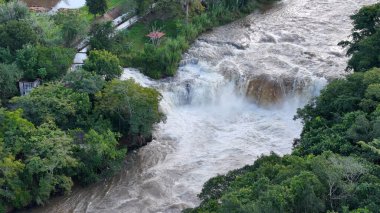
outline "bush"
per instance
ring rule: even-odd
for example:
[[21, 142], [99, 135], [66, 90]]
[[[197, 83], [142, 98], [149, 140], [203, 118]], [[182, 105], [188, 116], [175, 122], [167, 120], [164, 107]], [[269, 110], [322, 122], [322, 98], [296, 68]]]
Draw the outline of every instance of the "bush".
[[71, 72], [66, 75], [63, 79], [64, 84], [75, 91], [81, 93], [85, 93], [93, 95], [100, 91], [103, 87], [105, 83], [101, 76], [94, 74], [96, 73], [85, 71], [81, 69]]
[[120, 64], [119, 60], [116, 56], [109, 52], [105, 50], [94, 50], [90, 52], [88, 59], [85, 60], [83, 67], [83, 69], [92, 72], [94, 72], [99, 75], [104, 77], [107, 81], [111, 80], [115, 78], [119, 78], [121, 75], [123, 70], [120, 66]]

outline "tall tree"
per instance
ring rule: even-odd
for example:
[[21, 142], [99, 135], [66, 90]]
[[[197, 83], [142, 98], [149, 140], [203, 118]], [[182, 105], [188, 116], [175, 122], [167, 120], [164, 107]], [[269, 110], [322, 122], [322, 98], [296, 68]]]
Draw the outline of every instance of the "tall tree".
[[105, 0], [86, 0], [86, 4], [90, 13], [96, 16], [98, 14], [103, 15], [106, 11], [108, 8], [107, 1]]
[[4, 100], [12, 97], [18, 93], [18, 91], [17, 82], [21, 79], [22, 75], [22, 72], [18, 69], [16, 65], [12, 64], [0, 64], [0, 100]]
[[72, 129], [80, 127], [88, 116], [91, 106], [88, 94], [76, 92], [60, 83], [52, 84], [46, 84], [34, 89], [28, 96], [16, 97], [11, 101], [16, 104], [25, 111], [25, 117], [37, 125], [50, 121], [56, 122], [58, 126], [64, 129]]
[[34, 30], [29, 22], [24, 20], [16, 21], [18, 20], [12, 20], [0, 25], [0, 47], [7, 48], [12, 52], [10, 53], [15, 53], [16, 50], [20, 49], [26, 44], [36, 44], [38, 40], [38, 38], [37, 34]]
[[84, 69], [91, 72], [95, 72], [97, 74], [101, 76], [104, 76], [107, 81], [112, 80], [112, 79], [120, 77], [122, 73], [122, 69], [119, 64], [119, 60], [116, 56], [109, 52], [105, 50], [94, 50], [90, 52], [88, 59], [86, 59], [82, 69]]
[[4, 3], [0, 2], [0, 23], [4, 23], [11, 20], [19, 20], [28, 18], [30, 14], [28, 8], [26, 4], [20, 1], [5, 1], [8, 3]]
[[97, 110], [111, 119], [113, 123], [114, 130], [121, 133], [125, 136], [141, 136], [146, 137], [150, 136], [153, 129], [153, 124], [160, 122], [163, 116], [159, 109], [159, 103], [161, 96], [156, 90], [149, 88], [145, 88], [136, 83], [132, 80], [123, 81], [117, 80], [113, 80], [106, 85], [102, 92], [97, 94], [97, 102], [96, 106]]
[[66, 47], [70, 47], [80, 38], [81, 38], [85, 37], [88, 31], [89, 25], [89, 23], [82, 18], [80, 17], [80, 13], [77, 11], [67, 11], [69, 12], [62, 13], [58, 13], [55, 15], [53, 17], [55, 23], [60, 26], [61, 30], [61, 34], [63, 39], [64, 44]]
[[95, 94], [102, 89], [105, 83], [104, 79], [100, 76], [93, 72], [90, 72], [80, 69], [73, 72], [71, 72], [66, 75], [63, 79], [64, 84], [70, 88], [77, 92], [86, 93], [93, 95]]
[[[124, 159], [126, 153], [126, 149], [118, 149], [118, 143], [117, 138], [115, 134], [109, 130], [105, 130], [101, 133], [95, 131], [91, 129], [88, 133], [76, 132], [76, 136], [77, 135], [81, 137], [75, 137], [75, 143], [78, 145], [76, 153], [77, 158], [80, 159], [80, 163], [78, 167], [78, 171], [77, 178], [80, 183], [85, 185], [91, 183], [95, 182], [106, 176], [112, 175], [116, 170], [120, 168]], [[84, 137], [80, 136], [84, 135]]]
[[54, 126], [54, 124], [44, 124], [37, 127], [22, 117], [22, 109], [10, 112], [0, 108], [0, 210], [2, 205], [6, 205], [21, 208], [33, 203], [42, 204], [54, 193], [69, 192], [73, 183], [70, 176], [77, 165], [77, 161], [73, 156], [72, 150], [73, 148], [72, 138], [68, 135]]
[[347, 68], [359, 72], [363, 72], [373, 67], [380, 67], [380, 29], [379, 31], [380, 23], [380, 3], [378, 3], [373, 5], [369, 5], [362, 8], [355, 14], [350, 17], [353, 22], [354, 26], [351, 36], [353, 40], [349, 41], [343, 41], [338, 44], [344, 47], [348, 46], [347, 56], [353, 56], [349, 61]]
[[112, 24], [112, 22], [100, 22], [102, 23], [97, 23], [93, 26], [91, 30], [90, 35], [91, 36], [88, 44], [89, 44], [91, 49], [102, 50], [109, 50], [112, 45], [112, 41], [111, 37], [114, 33], [114, 28]]

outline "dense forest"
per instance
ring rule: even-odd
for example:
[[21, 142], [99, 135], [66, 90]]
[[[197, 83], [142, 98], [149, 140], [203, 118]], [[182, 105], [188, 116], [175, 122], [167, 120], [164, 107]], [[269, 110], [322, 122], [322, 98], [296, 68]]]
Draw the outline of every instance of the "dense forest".
[[[226, 0], [186, 1], [167, 0], [119, 1], [117, 5], [135, 5], [137, 14], [144, 18], [129, 30], [115, 31], [115, 26], [100, 17], [111, 9], [115, 1], [103, 0], [88, 0], [85, 9], [63, 11], [53, 14], [31, 12], [22, 1], [0, 1], [0, 213], [46, 203], [51, 196], [69, 193], [74, 184], [86, 185], [99, 181], [119, 170], [123, 163], [128, 147], [138, 147], [151, 140], [154, 125], [165, 119], [165, 115], [159, 110], [160, 94], [154, 89], [142, 87], [132, 80], [119, 80], [125, 66], [137, 67], [145, 74], [153, 78], [161, 78], [175, 75], [182, 54], [196, 38], [201, 33], [214, 27], [237, 19], [275, 0], [246, 0], [230, 1]], [[88, 56], [81, 68], [71, 69], [77, 45], [88, 36], [89, 49]], [[18, 82], [29, 81], [39, 80], [43, 83], [25, 96], [19, 96]], [[157, 41], [152, 41], [144, 35], [154, 29], [165, 29], [166, 37]]]
[[198, 208], [184, 210], [187, 212], [224, 212], [228, 213], [259, 212], [353, 212], [358, 213], [379, 212], [380, 202], [380, 86], [380, 34], [380, 3], [364, 7], [351, 17], [354, 27], [349, 41], [342, 41], [340, 45], [347, 48], [347, 54], [350, 58], [347, 69], [354, 72], [343, 79], [334, 80], [322, 91], [321, 95], [313, 100], [306, 106], [298, 111], [294, 119], [301, 119], [304, 126], [300, 139], [294, 140], [294, 150], [292, 154], [281, 157], [273, 153], [269, 156], [262, 156], [254, 164], [211, 179], [206, 183], [199, 197], [203, 201]]

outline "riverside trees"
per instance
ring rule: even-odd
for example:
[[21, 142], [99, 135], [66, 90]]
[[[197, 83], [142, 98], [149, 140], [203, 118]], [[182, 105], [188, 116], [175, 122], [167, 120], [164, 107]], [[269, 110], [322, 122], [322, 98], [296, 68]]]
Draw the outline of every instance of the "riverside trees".
[[202, 191], [199, 196], [203, 201], [199, 208], [184, 211], [187, 212], [269, 212], [311, 212], [344, 211], [356, 209], [360, 212], [375, 212], [380, 204], [377, 198], [380, 192], [379, 187], [378, 166], [356, 157], [343, 157], [330, 152], [326, 152], [318, 156], [299, 157], [292, 155], [281, 157], [274, 154], [260, 158], [251, 166], [247, 166], [241, 169], [230, 172], [226, 175], [213, 178], [206, 182]]
[[379, 31], [380, 23], [380, 4], [375, 4], [370, 6], [364, 7], [357, 13], [351, 16], [354, 26], [351, 37], [352, 37], [352, 41], [343, 41], [339, 44], [344, 47], [348, 46], [347, 56], [352, 56], [348, 63], [348, 69], [353, 69], [354, 71], [361, 72], [365, 71], [373, 67], [380, 67], [380, 58], [377, 56], [380, 51], [380, 29]]
[[103, 15], [106, 11], [108, 7], [107, 5], [107, 1], [105, 0], [86, 0], [86, 6], [87, 6], [90, 13], [96, 16], [98, 14]]
[[[8, 3], [0, 4], [0, 59], [1, 67], [6, 69], [0, 69], [0, 75], [4, 79], [10, 79], [6, 81], [13, 87], [11, 95], [15, 95], [16, 82], [20, 80], [34, 80], [38, 78], [45, 80], [55, 80], [65, 75], [74, 57], [75, 50], [63, 47], [63, 43], [61, 34], [65, 29], [56, 25], [46, 15], [38, 15], [29, 13], [25, 4], [18, 1], [12, 1]], [[4, 94], [11, 90], [8, 86], [1, 95], [2, 102], [6, 103], [11, 96]], [[18, 66], [18, 71], [14, 69], [14, 64]], [[9, 75], [11, 70], [13, 75]], [[5, 81], [2, 85], [6, 86]], [[19, 75], [21, 72], [21, 78]]]
[[85, 60], [83, 67], [83, 69], [88, 71], [92, 71], [99, 75], [104, 77], [107, 81], [120, 77], [122, 73], [122, 69], [119, 64], [119, 60], [116, 56], [109, 52], [105, 50], [91, 50], [88, 59]]
[[[160, 96], [158, 92], [152, 89], [142, 87], [131, 80], [125, 81], [115, 80], [106, 82], [94, 73], [82, 70], [78, 73], [73, 73], [64, 78], [62, 83], [49, 83], [34, 89], [31, 93], [25, 96], [13, 98], [11, 101], [18, 110], [12, 111], [0, 108], [0, 209], [11, 206], [21, 208], [31, 204], [43, 204], [53, 194], [69, 193], [74, 181], [83, 184], [90, 184], [112, 174], [120, 168], [125, 157], [126, 149], [119, 145], [118, 141], [120, 137], [130, 138], [131, 142], [136, 139], [140, 141], [150, 137], [154, 124], [161, 121], [163, 117], [158, 107]], [[75, 84], [77, 76], [92, 85]]]
[[[119, 138], [140, 136], [149, 139], [154, 124], [161, 121], [163, 117], [158, 110], [160, 94], [152, 89], [144, 88], [132, 81], [127, 82], [112, 80], [119, 77], [122, 71], [117, 58], [105, 50], [95, 50], [91, 52], [84, 68], [74, 72], [67, 73], [75, 55], [75, 50], [69, 47], [87, 31], [87, 24], [80, 24], [80, 18], [77, 13], [59, 14], [49, 17], [44, 15], [30, 14], [24, 4], [17, 1], [0, 5], [0, 34], [4, 37], [0, 38], [0, 98], [2, 106], [10, 108], [0, 108], [0, 213], [10, 208], [22, 208], [27, 206], [44, 204], [52, 195], [69, 193], [74, 183], [89, 184], [100, 180], [118, 170], [122, 165], [127, 148], [119, 144]], [[45, 83], [25, 96], [17, 97], [17, 81], [22, 80], [34, 80], [39, 77]], [[132, 114], [124, 114], [123, 120], [116, 124], [112, 112], [121, 108], [126, 99], [130, 98], [132, 104], [123, 106], [126, 113], [131, 110]], [[106, 101], [121, 103], [114, 107], [106, 105]]]

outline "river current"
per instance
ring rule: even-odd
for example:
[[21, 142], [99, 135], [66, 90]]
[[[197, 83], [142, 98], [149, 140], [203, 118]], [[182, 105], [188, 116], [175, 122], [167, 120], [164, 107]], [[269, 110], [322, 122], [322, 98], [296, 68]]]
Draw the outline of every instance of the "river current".
[[376, 0], [284, 0], [264, 12], [257, 12], [231, 24], [216, 29], [201, 36], [183, 57], [184, 61], [176, 77], [159, 81], [153, 81], [133, 70], [126, 69], [122, 79], [133, 78], [142, 85], [158, 89], [163, 96], [161, 108], [167, 115], [166, 121], [157, 125], [152, 142], [139, 150], [129, 153], [122, 171], [113, 177], [86, 188], [75, 188], [71, 195], [54, 198], [45, 206], [27, 211], [44, 213], [59, 212], [139, 213], [162, 212], [179, 212], [185, 208], [197, 206], [199, 202], [196, 195], [200, 192], [204, 183], [210, 178], [254, 162], [259, 156], [273, 152], [283, 155], [291, 152], [293, 139], [299, 137], [302, 127], [301, 122], [292, 120], [297, 110], [318, 94], [330, 79], [343, 77], [346, 64], [345, 50], [337, 46], [338, 42], [347, 38], [352, 27], [349, 17], [363, 5], [376, 3]]

